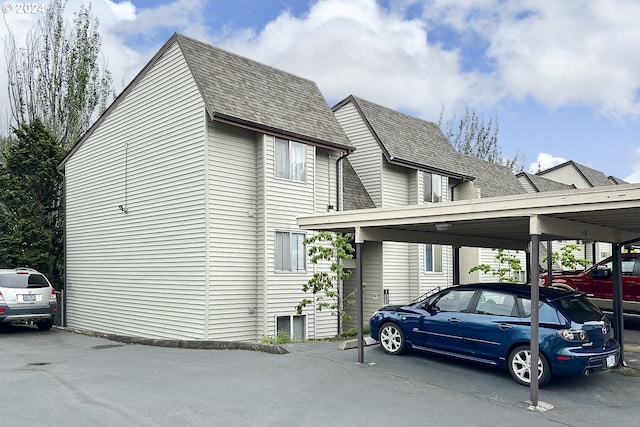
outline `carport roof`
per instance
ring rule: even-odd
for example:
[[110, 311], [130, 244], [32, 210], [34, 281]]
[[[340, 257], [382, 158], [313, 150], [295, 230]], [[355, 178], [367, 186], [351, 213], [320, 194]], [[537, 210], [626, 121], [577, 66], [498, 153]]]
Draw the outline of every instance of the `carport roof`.
[[623, 243], [640, 238], [640, 185], [635, 184], [517, 195], [431, 204], [359, 210], [303, 216], [298, 218], [299, 227], [305, 229], [355, 233], [356, 242], [372, 241], [398, 241], [526, 250], [533, 234], [539, 235], [542, 240], [576, 239], [617, 243]]

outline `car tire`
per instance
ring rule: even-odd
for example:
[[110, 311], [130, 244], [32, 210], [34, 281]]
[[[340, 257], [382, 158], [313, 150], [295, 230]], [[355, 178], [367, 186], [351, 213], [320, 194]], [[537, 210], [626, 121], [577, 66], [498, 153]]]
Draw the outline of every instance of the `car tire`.
[[44, 331], [49, 330], [52, 328], [53, 324], [54, 323], [52, 319], [48, 320], [42, 321], [41, 322], [37, 322], [36, 325], [38, 328], [40, 330]]
[[382, 325], [379, 334], [379, 340], [382, 347], [385, 352], [392, 355], [398, 355], [404, 353], [406, 345], [404, 334], [398, 325], [393, 322], [387, 322]]
[[[529, 346], [521, 346], [514, 349], [510, 354], [508, 360], [508, 368], [511, 375], [518, 383], [525, 386], [529, 386], [531, 379], [530, 375], [531, 353]], [[545, 385], [551, 378], [551, 369], [548, 361], [544, 354], [539, 353], [538, 370], [538, 385], [541, 386]]]

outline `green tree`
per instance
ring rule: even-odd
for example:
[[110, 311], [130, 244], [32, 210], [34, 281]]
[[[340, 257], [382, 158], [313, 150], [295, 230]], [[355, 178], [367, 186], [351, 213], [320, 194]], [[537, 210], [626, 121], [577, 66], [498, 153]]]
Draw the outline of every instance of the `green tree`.
[[481, 271], [485, 274], [491, 272], [493, 276], [497, 277], [499, 282], [508, 282], [515, 283], [519, 282], [518, 276], [522, 269], [520, 259], [513, 254], [505, 252], [503, 249], [498, 249], [495, 257], [498, 262], [498, 267], [495, 268], [487, 264], [481, 264], [473, 267], [469, 270], [469, 274], [476, 271]]
[[[566, 244], [561, 247], [559, 251], [552, 252], [552, 262], [555, 262], [571, 270], [575, 270], [580, 265], [583, 269], [592, 263], [590, 261], [576, 256], [575, 252], [581, 248], [576, 244]], [[547, 262], [547, 257], [543, 257], [543, 262]]]
[[65, 0], [53, 0], [47, 7], [45, 15], [28, 33], [23, 47], [19, 47], [14, 34], [10, 30], [5, 42], [11, 114], [14, 128], [38, 119], [46, 126], [65, 149], [75, 144], [98, 114], [102, 112], [113, 97], [112, 76], [102, 63], [100, 35], [98, 31], [98, 20], [91, 17], [91, 6], [83, 6], [75, 13], [72, 27], [66, 23], [63, 15], [66, 4]]
[[[330, 264], [329, 272], [325, 271], [316, 272], [302, 288], [304, 292], [311, 292], [316, 298], [318, 312], [324, 309], [330, 309], [344, 321], [348, 321], [350, 317], [346, 311], [346, 307], [354, 304], [352, 295], [340, 296], [340, 284], [350, 277], [351, 271], [344, 269], [343, 260], [353, 258], [354, 250], [349, 241], [351, 234], [343, 235], [322, 231], [304, 240], [304, 244], [308, 247], [307, 251], [310, 258], [310, 262], [314, 264], [325, 262]], [[296, 305], [297, 314], [301, 314], [303, 309], [314, 301], [305, 298]]]
[[511, 169], [515, 174], [523, 171], [522, 160], [518, 151], [510, 158], [503, 155], [502, 150], [498, 142], [499, 131], [499, 127], [497, 114], [486, 122], [473, 110], [466, 106], [464, 115], [458, 120], [455, 115], [449, 120], [443, 123], [444, 108], [442, 109], [438, 124], [455, 149], [460, 153], [492, 162], [501, 164]]
[[39, 120], [35, 120], [14, 130], [16, 140], [5, 148], [2, 153], [4, 160], [0, 165], [0, 266], [27, 266], [35, 268], [52, 279], [55, 287], [60, 290], [62, 282], [62, 220], [60, 204], [62, 187], [62, 179], [56, 168], [64, 156], [64, 152], [53, 135]]

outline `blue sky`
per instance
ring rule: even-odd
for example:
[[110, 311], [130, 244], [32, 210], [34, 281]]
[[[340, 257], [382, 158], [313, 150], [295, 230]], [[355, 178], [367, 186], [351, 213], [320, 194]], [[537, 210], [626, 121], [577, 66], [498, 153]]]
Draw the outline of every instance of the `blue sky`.
[[[487, 120], [497, 114], [500, 128], [499, 141], [506, 157], [519, 153], [526, 171], [549, 167], [570, 159], [617, 177], [640, 182], [640, 55], [635, 54], [640, 37], [640, 2], [633, 0], [525, 0], [517, 1], [493, 0], [162, 0], [92, 0], [93, 15], [99, 18], [106, 61], [120, 91], [176, 31], [315, 81], [331, 106], [351, 94], [437, 123], [443, 106], [445, 121], [470, 106]], [[7, 25], [19, 37], [38, 17], [5, 14]], [[69, 15], [79, 7], [81, 0], [68, 0]]]

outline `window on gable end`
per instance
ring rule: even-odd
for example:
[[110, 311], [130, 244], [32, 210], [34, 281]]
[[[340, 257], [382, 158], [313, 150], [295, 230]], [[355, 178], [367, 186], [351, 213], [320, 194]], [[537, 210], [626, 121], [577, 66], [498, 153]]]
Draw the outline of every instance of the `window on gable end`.
[[306, 147], [304, 144], [279, 138], [275, 138], [275, 176], [279, 178], [287, 179], [301, 182], [305, 181], [306, 169]]

